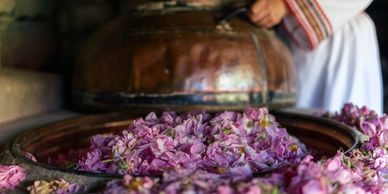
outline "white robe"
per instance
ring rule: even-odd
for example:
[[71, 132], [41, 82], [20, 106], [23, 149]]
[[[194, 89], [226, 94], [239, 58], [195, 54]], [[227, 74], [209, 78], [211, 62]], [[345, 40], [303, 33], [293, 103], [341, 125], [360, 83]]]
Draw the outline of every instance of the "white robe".
[[[318, 1], [310, 0], [286, 0], [290, 7], [290, 9], [293, 13], [284, 20], [284, 24], [292, 39], [291, 47], [295, 61], [296, 69], [296, 78], [298, 91], [297, 106], [303, 108], [312, 108], [330, 111], [339, 111], [343, 104], [349, 102], [353, 103], [359, 106], [365, 105], [381, 114], [383, 105], [382, 102], [383, 97], [382, 92], [382, 80], [377, 38], [373, 21], [362, 11], [370, 4], [371, 0], [322, 0]], [[317, 8], [311, 10], [305, 6], [308, 2]]]

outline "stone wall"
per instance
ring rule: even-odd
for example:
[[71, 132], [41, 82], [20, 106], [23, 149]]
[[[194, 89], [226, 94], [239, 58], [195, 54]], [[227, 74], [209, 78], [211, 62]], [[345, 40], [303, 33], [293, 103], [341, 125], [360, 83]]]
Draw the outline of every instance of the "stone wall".
[[118, 15], [118, 0], [0, 0], [0, 67], [14, 67], [32, 70], [40, 70], [61, 73], [68, 70], [71, 66], [76, 55], [87, 39], [93, 32], [107, 21]]
[[0, 123], [8, 122], [20, 118], [28, 117], [34, 115], [60, 110], [62, 107], [62, 93], [61, 89], [62, 82], [60, 77], [52, 74], [42, 73], [5, 68], [0, 68]]
[[0, 0], [0, 67], [18, 67], [28, 69], [41, 69], [48, 64], [55, 64], [57, 60], [58, 46], [58, 41], [53, 23], [53, 15], [55, 4], [56, 6], [55, 0]]
[[63, 83], [61, 77], [68, 81], [72, 71], [72, 65], [77, 53], [89, 36], [104, 23], [117, 15], [116, 9], [117, 5], [114, 0], [0, 0], [0, 108], [0, 123], [9, 122], [34, 115], [57, 111], [63, 108]]

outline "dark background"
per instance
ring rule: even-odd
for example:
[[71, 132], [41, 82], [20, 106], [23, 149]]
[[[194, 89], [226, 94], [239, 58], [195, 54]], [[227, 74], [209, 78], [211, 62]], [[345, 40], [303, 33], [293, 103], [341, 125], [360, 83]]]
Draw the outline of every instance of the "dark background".
[[375, 0], [367, 10], [367, 13], [371, 16], [375, 23], [379, 42], [381, 60], [383, 76], [384, 86], [384, 112], [388, 112], [388, 1], [384, 0]]

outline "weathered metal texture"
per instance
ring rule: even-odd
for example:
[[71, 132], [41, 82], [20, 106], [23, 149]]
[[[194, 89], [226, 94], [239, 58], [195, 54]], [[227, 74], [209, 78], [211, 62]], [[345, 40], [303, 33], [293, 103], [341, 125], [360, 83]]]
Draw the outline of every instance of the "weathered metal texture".
[[[120, 113], [115, 114], [103, 115], [84, 116], [77, 118], [51, 124], [34, 130], [28, 131], [19, 136], [12, 144], [8, 150], [0, 158], [0, 163], [13, 164], [19, 164], [29, 172], [29, 176], [26, 182], [37, 179], [48, 179], [63, 178], [69, 181], [87, 185], [92, 190], [103, 182], [118, 177], [115, 175], [107, 175], [96, 173], [77, 172], [50, 166], [44, 163], [49, 157], [72, 148], [83, 148], [89, 146], [89, 139], [92, 135], [99, 134], [118, 132], [126, 128], [131, 123], [134, 118], [140, 117], [140, 115], [133, 116]], [[359, 143], [359, 138], [356, 132], [350, 127], [340, 123], [324, 118], [285, 112], [271, 112], [283, 127], [287, 128], [288, 132], [297, 137], [309, 147], [316, 151], [320, 154], [329, 157], [335, 155], [339, 149], [346, 151], [357, 147]], [[39, 162], [34, 162], [28, 159], [23, 155], [26, 151], [36, 156]]]
[[91, 38], [79, 56], [75, 71], [73, 89], [73, 98], [76, 105], [85, 109], [114, 110], [120, 109], [142, 111], [146, 112], [170, 108], [176, 110], [190, 110], [197, 108], [212, 110], [237, 109], [250, 105], [268, 105], [272, 107], [291, 106], [295, 101], [295, 90], [293, 78], [293, 65], [290, 53], [273, 31], [258, 28], [252, 25], [241, 17], [236, 17], [221, 25], [217, 25], [217, 20], [223, 16], [224, 12], [211, 9], [201, 9], [201, 7], [179, 6], [173, 6], [159, 8], [147, 8], [122, 16], [108, 24]]

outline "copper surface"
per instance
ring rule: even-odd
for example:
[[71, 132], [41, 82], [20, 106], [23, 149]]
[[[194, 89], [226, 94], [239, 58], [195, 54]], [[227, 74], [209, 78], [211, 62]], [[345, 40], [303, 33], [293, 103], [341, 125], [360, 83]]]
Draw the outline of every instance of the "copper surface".
[[217, 25], [217, 20], [226, 13], [217, 10], [181, 9], [169, 7], [161, 10], [135, 11], [130, 14], [122, 16], [108, 24], [91, 38], [79, 56], [74, 78], [73, 98], [75, 105], [89, 109], [127, 109], [152, 106], [154, 110], [164, 109], [170, 107], [179, 107], [183, 109], [193, 106], [200, 106], [204, 109], [216, 109], [220, 110], [233, 107], [239, 108], [252, 105], [288, 106], [295, 102], [295, 89], [294, 85], [292, 59], [289, 52], [273, 31], [262, 29], [255, 27], [241, 17], [236, 17], [221, 25]]

